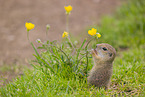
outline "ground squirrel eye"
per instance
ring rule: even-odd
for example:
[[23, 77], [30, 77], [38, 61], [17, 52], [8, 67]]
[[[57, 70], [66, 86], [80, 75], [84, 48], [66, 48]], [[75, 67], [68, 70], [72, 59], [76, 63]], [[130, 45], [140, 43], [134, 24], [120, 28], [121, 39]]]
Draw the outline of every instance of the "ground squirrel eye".
[[101, 48], [105, 51], [107, 51], [107, 48], [105, 47]]

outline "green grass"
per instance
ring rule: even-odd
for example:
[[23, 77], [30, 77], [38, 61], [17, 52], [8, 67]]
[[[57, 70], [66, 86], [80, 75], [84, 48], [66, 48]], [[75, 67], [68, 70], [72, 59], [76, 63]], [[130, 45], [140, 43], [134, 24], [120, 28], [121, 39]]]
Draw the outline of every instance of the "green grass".
[[[76, 49], [79, 53], [79, 57], [76, 55], [70, 57], [71, 51], [71, 45], [69, 44], [63, 43], [59, 45], [54, 42], [48, 42], [49, 46], [44, 45], [40, 48], [46, 49], [43, 51], [39, 55], [36, 50], [36, 56], [36, 61], [29, 63], [35, 68], [32, 70], [26, 70], [24, 75], [3, 87], [0, 88], [0, 95], [3, 97], [10, 97], [8, 96], [17, 97], [28, 97], [32, 96], [53, 97], [62, 97], [69, 96], [67, 97], [81, 96], [86, 97], [103, 96], [107, 96], [109, 97], [113, 95], [116, 96], [139, 96], [143, 97], [145, 94], [145, 79], [144, 81], [145, 75], [145, 50], [144, 52], [145, 46], [145, 17], [144, 19], [145, 13], [145, 0], [132, 0], [131, 2], [126, 4], [122, 7], [118, 9], [114, 16], [108, 16], [103, 18], [99, 30], [102, 36], [97, 43], [105, 42], [110, 44], [117, 49], [117, 55], [115, 61], [114, 60], [113, 75], [111, 81], [111, 86], [109, 90], [104, 90], [103, 88], [99, 89], [92, 86], [88, 86], [87, 81], [87, 75], [88, 71], [92, 68], [93, 64], [92, 59], [90, 55], [88, 57], [88, 65], [86, 64], [87, 58], [83, 57], [78, 63], [78, 61], [81, 57], [87, 53], [84, 48], [80, 49]], [[95, 45], [96, 41], [92, 44]]]
[[103, 18], [101, 24], [101, 28], [99, 28], [100, 32], [102, 32], [102, 39], [101, 37], [100, 42], [107, 42], [114, 46], [114, 47], [119, 48], [119, 47], [121, 48], [136, 47], [140, 45], [145, 43], [145, 35], [144, 37], [145, 31], [145, 20], [144, 15], [145, 17], [145, 9], [144, 4], [145, 6], [145, 1], [143, 0], [133, 0], [130, 2], [133, 2], [122, 6], [122, 8], [118, 9], [116, 13], [112, 18], [112, 16], [108, 17], [108, 16]]

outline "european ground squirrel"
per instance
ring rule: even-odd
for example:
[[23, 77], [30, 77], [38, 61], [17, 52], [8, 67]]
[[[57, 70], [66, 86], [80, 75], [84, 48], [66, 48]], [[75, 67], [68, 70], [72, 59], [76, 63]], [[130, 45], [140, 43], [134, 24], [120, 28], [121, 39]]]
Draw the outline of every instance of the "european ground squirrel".
[[97, 44], [95, 49], [92, 50], [92, 54], [94, 62], [94, 65], [89, 74], [88, 78], [88, 82], [93, 85], [97, 87], [105, 87], [105, 89], [109, 89], [108, 88], [110, 84], [110, 80], [113, 70], [113, 64], [112, 64], [116, 54], [116, 51], [111, 45], [104, 43], [100, 44]]

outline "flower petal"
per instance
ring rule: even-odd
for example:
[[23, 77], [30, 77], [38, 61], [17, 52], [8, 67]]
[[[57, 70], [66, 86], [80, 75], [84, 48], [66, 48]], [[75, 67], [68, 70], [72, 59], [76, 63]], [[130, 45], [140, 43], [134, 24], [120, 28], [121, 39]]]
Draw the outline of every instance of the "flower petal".
[[25, 27], [28, 29], [26, 30], [31, 30], [36, 26], [34, 24], [26, 22], [25, 25]]

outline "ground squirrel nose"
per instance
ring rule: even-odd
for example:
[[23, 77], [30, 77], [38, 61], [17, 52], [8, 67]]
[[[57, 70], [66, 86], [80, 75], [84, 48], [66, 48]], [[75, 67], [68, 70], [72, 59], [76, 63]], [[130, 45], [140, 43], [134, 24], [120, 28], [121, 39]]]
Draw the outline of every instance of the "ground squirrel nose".
[[91, 53], [93, 56], [93, 54], [97, 55], [97, 53], [96, 49], [91, 49]]

